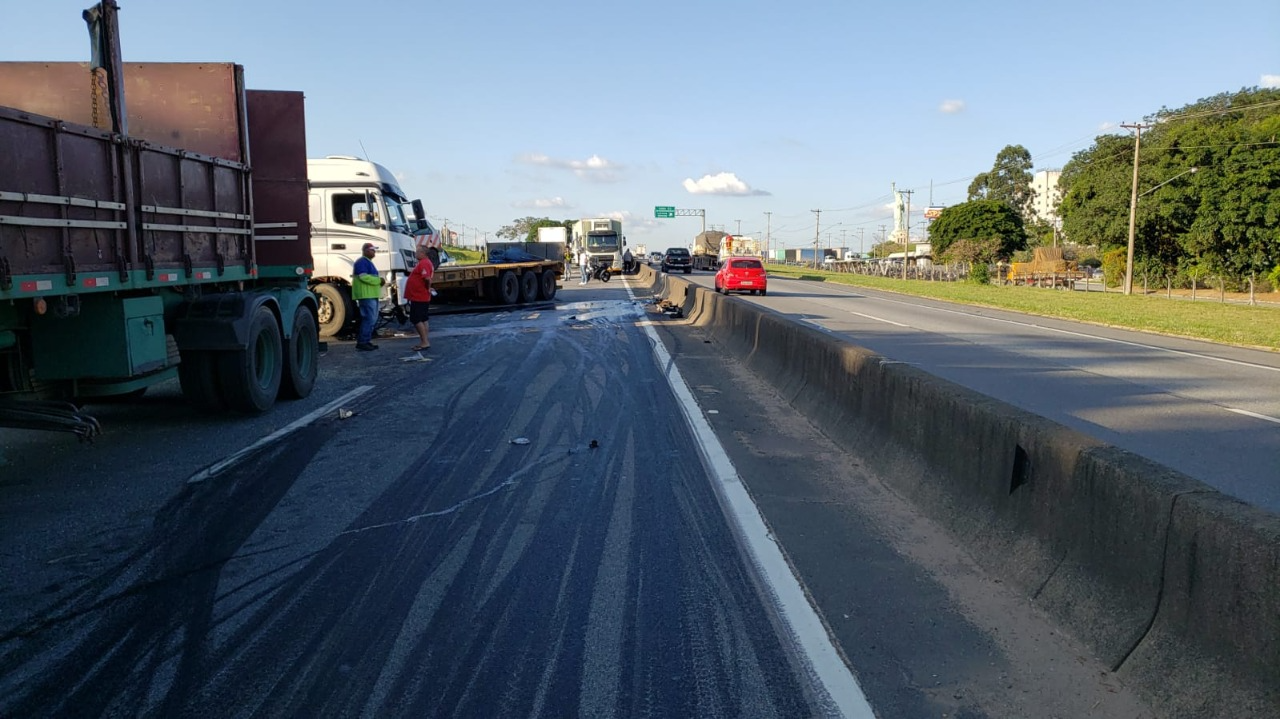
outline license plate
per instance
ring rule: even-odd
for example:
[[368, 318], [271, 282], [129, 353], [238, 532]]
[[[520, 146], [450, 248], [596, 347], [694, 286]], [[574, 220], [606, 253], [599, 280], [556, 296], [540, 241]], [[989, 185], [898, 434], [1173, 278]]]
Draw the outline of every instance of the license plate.
[[739, 283], [744, 286], [750, 286], [754, 284], [755, 283], [751, 280], [744, 280]]

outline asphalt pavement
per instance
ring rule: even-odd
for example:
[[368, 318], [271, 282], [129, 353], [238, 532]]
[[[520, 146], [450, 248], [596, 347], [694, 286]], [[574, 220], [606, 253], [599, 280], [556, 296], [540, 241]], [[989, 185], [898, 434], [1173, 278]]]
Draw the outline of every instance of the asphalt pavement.
[[[568, 283], [554, 307], [434, 316], [431, 349], [419, 360], [412, 336], [381, 338], [378, 352], [356, 352], [350, 342], [330, 343], [315, 396], [251, 418], [194, 414], [170, 385], [131, 402], [94, 406], [106, 433], [92, 446], [58, 435], [0, 432], [0, 698], [0, 716], [498, 716], [803, 717], [839, 715], [839, 705], [780, 604], [784, 593], [745, 547], [747, 530], [727, 509], [706, 459], [716, 450], [732, 462], [731, 478], [748, 492], [834, 649], [878, 717], [1149, 716], [1139, 699], [1076, 644], [981, 571], [942, 533], [865, 470], [851, 449], [835, 446], [683, 319], [665, 314], [616, 279], [607, 285]], [[687, 413], [705, 420], [712, 438], [691, 429]], [[655, 360], [655, 339], [670, 354]]]

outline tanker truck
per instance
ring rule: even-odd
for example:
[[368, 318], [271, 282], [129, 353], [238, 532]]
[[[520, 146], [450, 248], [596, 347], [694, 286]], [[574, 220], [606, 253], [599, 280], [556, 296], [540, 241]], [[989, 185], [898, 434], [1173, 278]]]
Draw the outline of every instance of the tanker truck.
[[306, 286], [312, 270], [307, 197], [304, 109], [302, 93], [245, 90], [243, 68], [231, 63], [123, 63], [120, 58], [115, 0], [104, 0], [86, 13], [100, 66], [71, 62], [0, 62], [0, 275], [0, 425], [68, 430], [85, 437], [96, 429], [74, 404], [48, 402], [141, 393], [154, 384], [177, 377], [184, 395], [201, 407], [255, 413], [269, 409], [278, 398], [306, 398], [316, 382], [319, 356], [317, 302]]

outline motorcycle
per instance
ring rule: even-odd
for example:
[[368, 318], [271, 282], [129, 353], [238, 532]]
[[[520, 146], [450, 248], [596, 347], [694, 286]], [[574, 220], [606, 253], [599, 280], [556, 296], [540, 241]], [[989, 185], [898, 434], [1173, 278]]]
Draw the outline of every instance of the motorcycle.
[[609, 264], [593, 257], [590, 261], [589, 266], [589, 277], [608, 283], [611, 275]]

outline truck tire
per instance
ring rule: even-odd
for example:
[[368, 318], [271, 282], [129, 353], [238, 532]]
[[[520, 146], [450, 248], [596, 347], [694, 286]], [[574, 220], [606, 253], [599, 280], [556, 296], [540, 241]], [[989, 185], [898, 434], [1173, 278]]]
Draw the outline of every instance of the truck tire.
[[219, 353], [217, 370], [218, 380], [229, 407], [237, 412], [250, 413], [262, 413], [273, 405], [280, 390], [284, 360], [280, 328], [272, 311], [267, 306], [259, 306], [252, 316], [248, 333], [248, 344], [244, 349]]
[[318, 373], [319, 344], [316, 320], [309, 308], [305, 306], [299, 306], [295, 312], [293, 323], [293, 336], [286, 342], [284, 370], [281, 382], [280, 397], [287, 399], [301, 399], [307, 397], [312, 392]]
[[501, 272], [496, 281], [497, 298], [501, 304], [514, 304], [520, 299], [520, 281], [516, 274], [513, 270], [506, 270]]
[[539, 276], [539, 295], [542, 300], [550, 301], [554, 300], [557, 290], [557, 281], [558, 279], [554, 270], [546, 270]]
[[684, 274], [691, 274], [692, 270], [692, 268], [685, 268], [684, 270]]
[[540, 284], [539, 281], [539, 275], [532, 270], [523, 272], [520, 276], [520, 301], [524, 303], [528, 303], [536, 301], [538, 297]]
[[178, 373], [181, 390], [190, 403], [202, 409], [212, 411], [220, 411], [226, 409], [226, 403], [220, 388], [216, 367], [216, 358], [213, 352], [192, 350], [181, 352], [181, 360], [178, 366]]
[[358, 315], [354, 308], [349, 289], [329, 283], [323, 283], [316, 286], [313, 290], [319, 300], [318, 315], [318, 336], [327, 338], [336, 336], [344, 330], [349, 322], [353, 321]]

